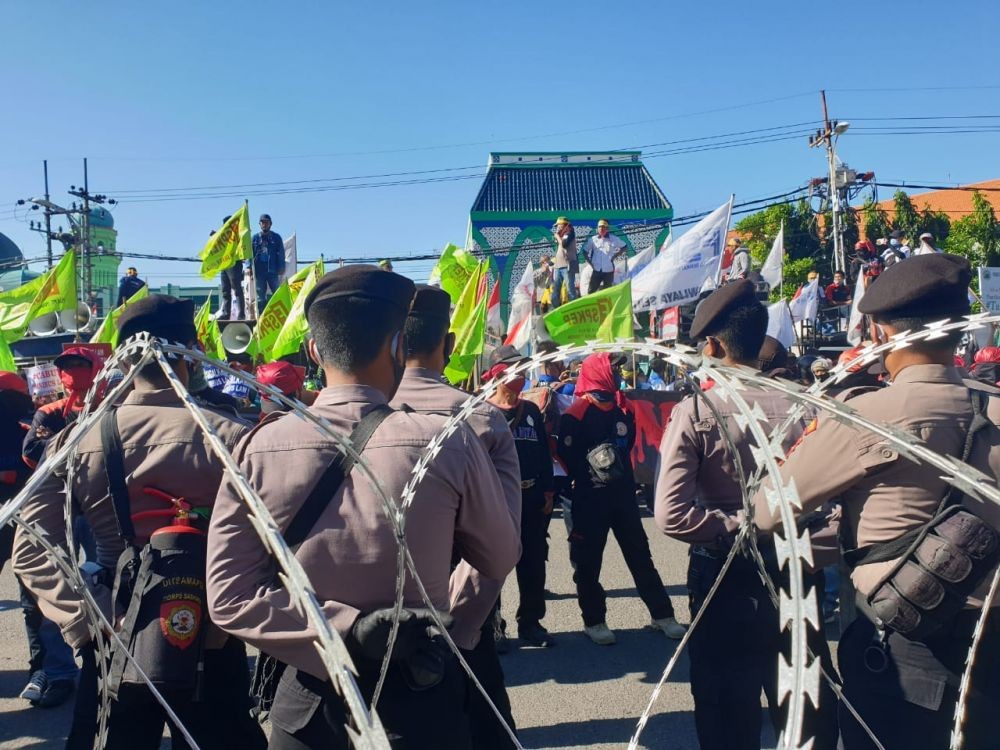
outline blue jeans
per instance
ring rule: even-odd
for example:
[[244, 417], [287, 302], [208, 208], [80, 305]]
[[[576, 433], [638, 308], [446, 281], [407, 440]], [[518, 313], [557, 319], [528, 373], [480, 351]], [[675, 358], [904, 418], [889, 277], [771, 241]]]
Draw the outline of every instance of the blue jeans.
[[19, 580], [20, 596], [29, 650], [29, 672], [43, 670], [50, 681], [61, 680], [75, 680], [78, 670], [72, 649], [66, 644], [58, 627], [43, 616], [35, 600]]
[[570, 302], [578, 297], [576, 288], [576, 280], [577, 272], [567, 267], [563, 267], [554, 269], [551, 307], [556, 308], [561, 304], [562, 296], [562, 290], [564, 283], [567, 284], [567, 297]]
[[271, 297], [277, 289], [280, 283], [279, 274], [275, 272], [269, 272], [264, 268], [254, 267], [253, 273], [256, 290], [258, 316], [262, 313]]

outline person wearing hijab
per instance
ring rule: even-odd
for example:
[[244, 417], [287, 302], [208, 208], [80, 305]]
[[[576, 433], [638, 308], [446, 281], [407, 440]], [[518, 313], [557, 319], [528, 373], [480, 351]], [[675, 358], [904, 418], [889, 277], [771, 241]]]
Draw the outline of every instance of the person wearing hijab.
[[635, 420], [618, 385], [618, 373], [625, 359], [604, 352], [588, 356], [583, 362], [575, 391], [577, 398], [559, 421], [557, 451], [573, 484], [570, 500], [564, 508], [569, 534], [570, 554], [585, 633], [597, 645], [613, 645], [617, 639], [606, 623], [606, 596], [599, 580], [608, 533], [613, 532], [641, 597], [651, 616], [650, 627], [676, 640], [683, 637], [685, 629], [676, 619], [661, 578], [654, 566], [635, 496], [636, 485], [630, 455], [636, 436]]

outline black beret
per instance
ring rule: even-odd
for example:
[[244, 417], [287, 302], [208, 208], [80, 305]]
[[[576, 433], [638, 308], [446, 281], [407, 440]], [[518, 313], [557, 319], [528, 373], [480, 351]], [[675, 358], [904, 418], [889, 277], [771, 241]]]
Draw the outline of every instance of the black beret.
[[167, 295], [153, 294], [138, 301], [128, 304], [117, 321], [120, 343], [139, 332], [147, 332], [156, 337], [183, 344], [187, 344], [197, 340], [197, 330], [194, 323], [194, 302], [188, 299], [184, 300]]
[[503, 345], [496, 348], [490, 353], [488, 361], [491, 367], [501, 363], [513, 365], [526, 359], [516, 348], [511, 345]]
[[713, 292], [698, 305], [690, 330], [691, 339], [697, 339], [709, 334], [723, 325], [726, 317], [735, 308], [752, 303], [759, 304], [756, 298], [754, 284], [748, 280], [741, 280], [727, 283]]
[[334, 270], [324, 275], [308, 295], [304, 304], [304, 311], [308, 319], [310, 307], [315, 303], [323, 300], [347, 297], [363, 298], [380, 301], [397, 309], [405, 319], [414, 295], [415, 285], [413, 281], [399, 274], [385, 271], [374, 265], [348, 265]]
[[449, 294], [438, 287], [418, 283], [409, 312], [409, 317], [437, 318], [446, 322], [450, 321], [451, 300]]
[[947, 254], [926, 254], [912, 257], [892, 265], [878, 276], [870, 285], [858, 305], [859, 312], [886, 318], [900, 318], [963, 315], [969, 312], [968, 290], [972, 277], [971, 267], [967, 260], [959, 256]]

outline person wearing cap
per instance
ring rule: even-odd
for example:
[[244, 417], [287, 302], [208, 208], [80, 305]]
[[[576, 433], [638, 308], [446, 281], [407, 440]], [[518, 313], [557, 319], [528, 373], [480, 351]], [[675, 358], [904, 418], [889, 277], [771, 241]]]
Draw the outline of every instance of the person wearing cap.
[[126, 271], [126, 275], [120, 280], [116, 307], [120, 307], [123, 304], [147, 284], [138, 277], [138, 273], [136, 267], [129, 267]]
[[916, 256], [940, 253], [942, 251], [934, 246], [934, 236], [929, 232], [923, 232], [919, 237], [919, 245], [913, 249], [912, 256], [916, 257]]
[[[282, 360], [278, 360], [258, 366], [256, 370], [256, 377], [259, 383], [274, 387], [287, 397], [298, 400], [310, 406], [315, 400], [317, 394], [304, 388], [306, 373], [305, 368]], [[292, 408], [265, 393], [261, 393], [261, 419], [273, 412], [286, 412]]]
[[52, 362], [58, 370], [64, 393], [64, 397], [44, 405], [36, 411], [23, 443], [23, 459], [29, 467], [34, 468], [41, 462], [47, 443], [69, 425], [73, 423], [83, 407], [85, 398], [103, 364], [103, 359], [95, 350], [85, 346], [69, 346]]
[[516, 569], [519, 599], [516, 615], [519, 638], [530, 646], [543, 647], [554, 645], [554, 640], [541, 623], [545, 613], [545, 568], [548, 552], [547, 538], [555, 494], [552, 458], [544, 417], [536, 404], [522, 397], [525, 380], [524, 373], [508, 379], [503, 375], [507, 370], [525, 359], [513, 346], [505, 345], [494, 350], [489, 357], [490, 368], [484, 375], [484, 383], [499, 379], [499, 385], [488, 401], [500, 410], [513, 435], [520, 467], [521, 536], [522, 554]]
[[[365, 461], [390, 498], [401, 503], [402, 492], [427, 444], [441, 433], [446, 417], [403, 410], [384, 412], [400, 385], [406, 362], [405, 326], [415, 288], [411, 280], [373, 265], [351, 265], [325, 274], [305, 299], [304, 311], [312, 333], [308, 355], [323, 369], [327, 385], [308, 409], [345, 437], [361, 419], [377, 409], [385, 413], [362, 452]], [[213, 619], [225, 630], [288, 665], [277, 688], [270, 714], [272, 748], [347, 748], [349, 743], [348, 716], [316, 649], [316, 633], [275, 573], [274, 560], [260, 540], [234, 484], [229, 480], [221, 487], [211, 521], [208, 552], [208, 600]], [[370, 702], [381, 668], [396, 597], [397, 539], [371, 481], [357, 467], [329, 497], [328, 504], [294, 553], [311, 582], [317, 600], [351, 652], [362, 697]], [[408, 509], [405, 540], [433, 607], [449, 620], [452, 552], [455, 548], [482, 576], [502, 581], [516, 564], [520, 551], [518, 528], [485, 447], [468, 426], [462, 425], [441, 441], [439, 454], [429, 463]], [[411, 575], [406, 577], [400, 633], [377, 708], [383, 725], [403, 748], [470, 748], [466, 677], [441, 640]], [[238, 448], [240, 468], [280, 528], [286, 529], [333, 460], [341, 455], [333, 441], [297, 413], [270, 416]]]
[[255, 283], [258, 316], [265, 309], [268, 302], [280, 284], [285, 274], [286, 264], [284, 244], [280, 235], [271, 229], [272, 224], [271, 217], [267, 214], [261, 214], [259, 222], [261, 231], [253, 235], [252, 240], [253, 257], [247, 264], [247, 268]]
[[732, 261], [727, 276], [729, 282], [746, 279], [751, 269], [751, 260], [748, 248], [742, 244], [741, 238], [733, 237], [726, 242], [732, 255]]
[[556, 245], [556, 251], [552, 265], [552, 280], [550, 306], [554, 309], [562, 305], [562, 290], [565, 285], [567, 298], [570, 302], [578, 297], [577, 284], [577, 279], [579, 272], [579, 260], [575, 229], [568, 219], [562, 216], [557, 219], [554, 232], [554, 241]]
[[651, 616], [650, 627], [673, 639], [682, 639], [686, 629], [678, 623], [659, 574], [654, 567], [636, 499], [636, 484], [630, 456], [636, 437], [635, 421], [618, 386], [620, 369], [626, 359], [607, 353], [589, 355], [583, 362], [575, 390], [576, 399], [560, 419], [557, 435], [557, 452], [573, 485], [570, 500], [564, 505], [574, 577], [585, 633], [597, 645], [613, 645], [617, 639], [606, 623], [606, 594], [599, 580], [609, 531], [614, 534], [641, 598]]
[[[212, 507], [225, 469], [211, 448], [208, 440], [156, 362], [145, 365], [133, 380], [134, 388], [112, 413], [122, 440], [121, 457], [130, 512], [134, 517], [144, 512], [164, 510], [164, 501], [146, 492], [152, 488], [206, 510]], [[201, 747], [236, 746], [261, 749], [267, 744], [261, 729], [249, 715], [249, 682], [244, 645], [203, 618], [196, 627], [205, 627], [203, 696], [195, 701], [195, 690], [167, 690], [166, 700]], [[91, 747], [96, 729], [98, 690], [97, 656], [84, 601], [41, 546], [20, 528], [15, 538], [14, 569], [38, 601], [44, 614], [59, 626], [68, 643], [79, 651], [83, 666], [68, 747]], [[134, 519], [134, 537], [127, 539], [121, 530], [111, 495], [101, 429], [94, 428], [83, 437], [73, 457], [72, 496], [92, 529], [96, 540], [95, 597], [111, 622], [118, 622], [125, 610], [110, 603], [119, 558], [129, 547], [142, 548], [157, 528], [173, 523], [169, 518]], [[164, 710], [143, 682], [129, 682], [127, 672], [111, 705], [107, 728], [107, 748], [158, 748], [165, 724], [170, 725]], [[119, 348], [140, 331], [189, 347], [197, 341], [193, 302], [164, 295], [151, 295], [128, 306], [118, 320]], [[38, 526], [55, 546], [65, 548], [64, 492], [68, 466], [57, 466], [21, 509], [23, 519]], [[248, 427], [211, 409], [201, 408], [206, 422], [231, 452]], [[175, 377], [185, 386], [189, 381], [189, 362], [175, 355], [169, 361]], [[179, 743], [178, 731], [171, 724], [171, 733]], [[56, 440], [71, 433], [67, 429]]]
[[[418, 285], [404, 327], [406, 343], [406, 369], [390, 405], [396, 408], [407, 408], [418, 414], [433, 414], [450, 417], [458, 413], [470, 394], [444, 383], [442, 375], [454, 345], [455, 334], [449, 332], [451, 300], [446, 292], [437, 287]], [[450, 633], [472, 669], [510, 726], [514, 726], [502, 668], [499, 661], [494, 633], [498, 616], [498, 599], [504, 582], [483, 575], [466, 559], [461, 559], [452, 574], [450, 588], [451, 614], [454, 620]], [[500, 409], [483, 402], [469, 415], [466, 424], [484, 445], [499, 480], [510, 516], [519, 529], [521, 521], [521, 475], [513, 436]], [[488, 705], [470, 682], [469, 718], [474, 747], [508, 747], [511, 741]]]
[[[690, 680], [699, 745], [705, 750], [759, 747], [761, 726], [760, 695], [763, 688], [777, 734], [784, 724], [777, 694], [777, 663], [781, 644], [778, 614], [750, 556], [737, 553], [710, 602], [706, 603], [744, 519], [744, 489], [756, 470], [755, 443], [740, 426], [741, 413], [717, 386], [687, 397], [674, 408], [660, 444], [660, 461], [654, 496], [654, 516], [657, 527], [665, 534], [690, 546], [687, 582], [692, 618], [702, 610], [699, 623], [690, 636]], [[691, 338], [705, 340], [703, 355], [707, 362], [757, 371], [759, 354], [765, 341], [768, 318], [767, 308], [756, 299], [754, 283], [746, 279], [723, 285], [699, 304], [691, 328]], [[767, 433], [786, 422], [793, 404], [780, 392], [746, 384], [739, 392], [756, 414], [762, 415], [761, 426]], [[820, 714], [807, 712], [805, 722], [817, 736], [816, 747], [831, 750], [836, 746], [836, 698], [829, 689], [822, 690]], [[782, 444], [787, 450], [805, 428], [805, 417], [800, 417], [786, 433]], [[809, 641], [815, 653], [832, 669], [824, 639], [817, 632]], [[811, 572], [811, 586], [822, 592], [822, 571]], [[773, 558], [774, 548], [761, 539], [761, 551]]]
[[822, 382], [828, 379], [833, 365], [830, 359], [823, 357], [817, 357], [810, 365], [810, 371], [814, 382]]
[[591, 294], [600, 289], [611, 287], [614, 283], [614, 263], [616, 259], [626, 254], [626, 243], [614, 235], [610, 234], [610, 226], [608, 221], [602, 218], [597, 223], [597, 234], [589, 237], [583, 248], [583, 255], [592, 269], [587, 293]]
[[393, 272], [393, 267], [391, 261], [387, 259], [383, 259], [378, 262], [378, 266], [381, 270], [386, 271]]
[[893, 230], [890, 234], [885, 249], [882, 253], [882, 258], [886, 268], [908, 258], [910, 255], [910, 248], [903, 243], [903, 232], [899, 230]]
[[[844, 695], [885, 748], [948, 747], [958, 694], [971, 640], [992, 574], [970, 593], [946, 595], [966, 607], [941, 621], [939, 629], [911, 639], [902, 634], [895, 613], [916, 611], [903, 592], [890, 597], [883, 584], [893, 573], [901, 554], [898, 548], [867, 563], [869, 549], [911, 533], [924, 533], [943, 505], [954, 502], [996, 531], [1000, 526], [1000, 505], [952, 492], [940, 469], [908, 457], [898, 446], [865, 427], [820, 414], [812, 429], [787, 457], [773, 481], [795, 482], [803, 515], [836, 496], [844, 506], [844, 547], [857, 597], [859, 614], [841, 636], [838, 655]], [[1000, 443], [996, 426], [1000, 421], [1000, 391], [987, 385], [963, 379], [952, 358], [963, 332], [956, 330], [938, 337], [913, 341], [882, 355], [891, 385], [880, 390], [861, 393], [849, 401], [856, 414], [875, 424], [893, 427], [938, 454], [964, 460], [995, 487], [1000, 466]], [[868, 289], [858, 308], [874, 320], [882, 340], [947, 319], [959, 320], [970, 312], [967, 290], [973, 274], [967, 260], [949, 254], [921, 255], [888, 268]], [[1000, 623], [994, 613], [986, 623], [973, 666], [963, 731], [967, 748], [996, 745], [996, 710], [1000, 703], [1000, 684], [995, 678], [1000, 652]], [[844, 750], [874, 747], [866, 732], [842, 706], [840, 720]], [[773, 482], [768, 478], [754, 497], [756, 522], [765, 531], [781, 526], [765, 495]], [[934, 563], [952, 561], [960, 567], [956, 543], [940, 545]], [[931, 585], [923, 578], [928, 569], [911, 562], [915, 586]], [[883, 608], [883, 602], [894, 602], [893, 609]], [[924, 541], [943, 538], [932, 533]]]

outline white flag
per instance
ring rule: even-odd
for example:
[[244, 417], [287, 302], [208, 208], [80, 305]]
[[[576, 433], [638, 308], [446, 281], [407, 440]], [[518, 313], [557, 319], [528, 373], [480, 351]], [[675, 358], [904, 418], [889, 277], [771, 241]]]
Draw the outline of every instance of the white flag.
[[700, 221], [679, 238], [674, 241], [632, 279], [633, 309], [639, 311], [671, 307], [695, 300], [706, 281], [715, 278], [722, 257], [726, 233], [731, 212], [732, 198]]
[[286, 277], [291, 278], [297, 271], [297, 253], [296, 234], [294, 233], [286, 240], [284, 240], [284, 249], [286, 265]]
[[818, 315], [819, 303], [819, 280], [815, 279], [800, 289], [799, 293], [789, 304], [791, 314], [794, 321], [799, 322], [805, 320], [814, 321]]
[[781, 228], [774, 240], [771, 250], [760, 271], [761, 277], [768, 282], [772, 289], [778, 288], [781, 283], [782, 275], [782, 266], [784, 258], [784, 244], [783, 221]]
[[529, 262], [526, 266], [521, 278], [514, 288], [510, 291], [512, 304], [519, 295], [530, 299], [534, 297], [535, 293], [534, 270], [533, 264]]
[[768, 319], [767, 335], [776, 339], [787, 348], [791, 347], [795, 342], [795, 334], [792, 316], [787, 303], [782, 299], [768, 306]]
[[857, 309], [864, 295], [864, 275], [863, 271], [859, 271], [852, 302], [847, 332], [847, 339], [850, 344], [857, 346], [861, 342], [864, 332], [864, 315]]
[[651, 245], [650, 246], [635, 255], [635, 256], [628, 258], [624, 266], [615, 266], [615, 272], [614, 283], [617, 284], [627, 279], [633, 278], [651, 262], [655, 256], [655, 246]]
[[585, 263], [581, 268], [579, 275], [578, 273], [579, 289], [579, 296], [585, 296], [589, 291], [590, 280], [593, 272], [593, 268], [590, 263]]

